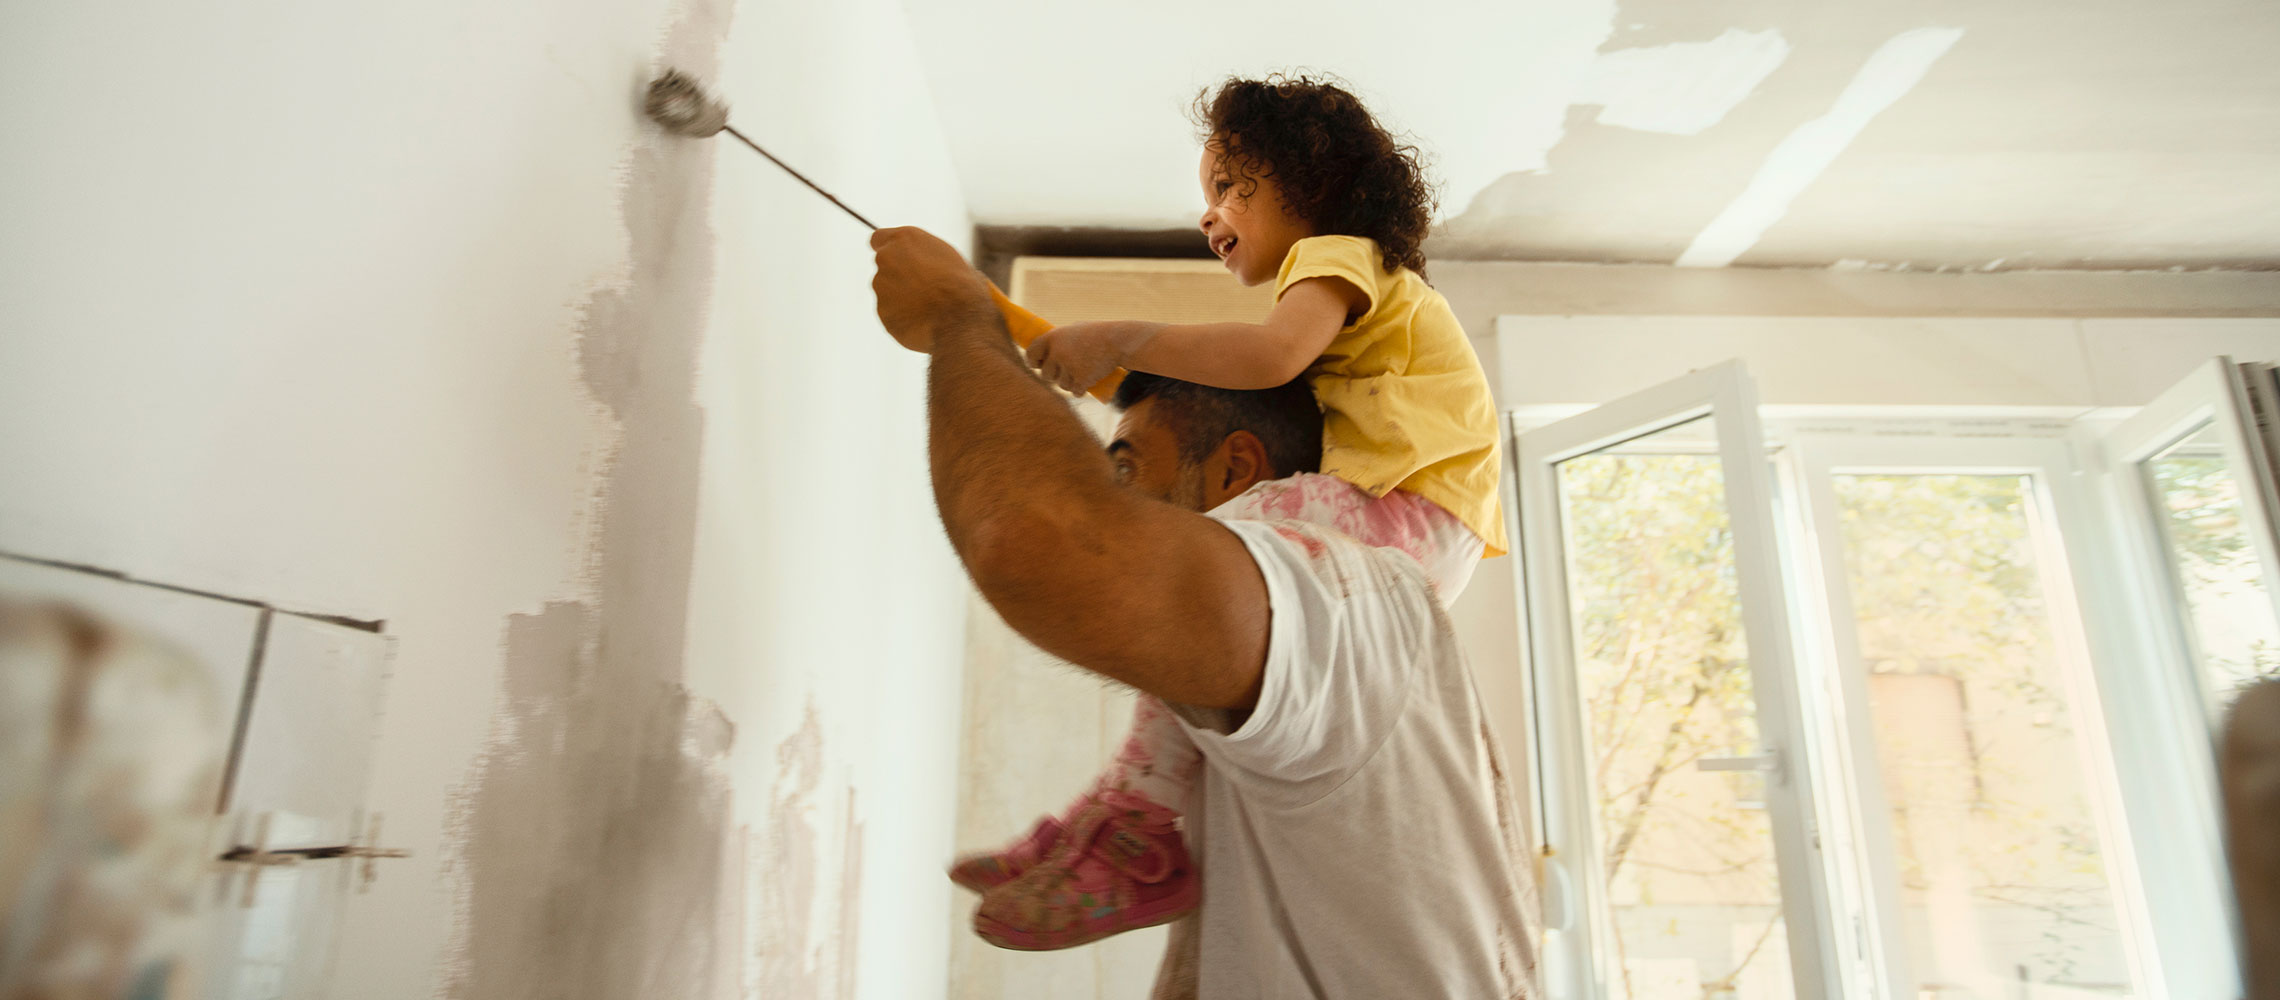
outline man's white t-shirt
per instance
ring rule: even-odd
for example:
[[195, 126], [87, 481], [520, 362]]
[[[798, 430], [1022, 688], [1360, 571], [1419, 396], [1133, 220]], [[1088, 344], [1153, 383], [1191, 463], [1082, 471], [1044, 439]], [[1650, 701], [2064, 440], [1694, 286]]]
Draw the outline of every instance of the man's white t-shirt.
[[1391, 549], [1371, 549], [1337, 531], [1298, 521], [1223, 521], [1243, 540], [1265, 579], [1271, 610], [1270, 638], [1258, 704], [1246, 717], [1181, 705], [1174, 710], [1204, 756], [1203, 776], [1186, 812], [1187, 837], [1199, 853], [1203, 882], [1197, 975], [1204, 1000], [1308, 998], [1503, 1000], [1534, 995], [1535, 961], [1523, 916], [1528, 894], [1509, 827], [1509, 807], [1475, 690], [1446, 614], [1413, 560]]

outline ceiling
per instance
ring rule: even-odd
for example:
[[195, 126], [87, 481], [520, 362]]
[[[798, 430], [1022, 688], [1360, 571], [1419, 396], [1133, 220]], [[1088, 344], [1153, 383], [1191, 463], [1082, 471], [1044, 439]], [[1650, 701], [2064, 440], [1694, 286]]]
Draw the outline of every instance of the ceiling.
[[1445, 224], [1427, 251], [1437, 258], [1609, 261], [1719, 265], [1997, 270], [2023, 268], [2280, 268], [2280, 4], [2265, 0], [2045, 0], [1828, 3], [1824, 0], [1525, 0], [1521, 2], [1176, 0], [1082, 5], [1034, 0], [905, 0], [973, 215], [980, 225], [1157, 229], [1190, 226], [1201, 208], [1194, 180], [1198, 146], [1185, 109], [1200, 87], [1228, 75], [1298, 68], [1335, 73], [1434, 156]]

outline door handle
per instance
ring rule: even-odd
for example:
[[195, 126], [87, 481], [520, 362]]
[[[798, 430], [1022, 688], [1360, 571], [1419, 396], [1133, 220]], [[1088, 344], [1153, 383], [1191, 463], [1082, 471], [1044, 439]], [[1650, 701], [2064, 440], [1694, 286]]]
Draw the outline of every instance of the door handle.
[[1755, 755], [1723, 757], [1708, 757], [1697, 759], [1696, 764], [1698, 770], [1713, 772], [1761, 772], [1767, 774], [1770, 780], [1785, 783], [1786, 777], [1781, 754], [1778, 750], [1769, 749]]

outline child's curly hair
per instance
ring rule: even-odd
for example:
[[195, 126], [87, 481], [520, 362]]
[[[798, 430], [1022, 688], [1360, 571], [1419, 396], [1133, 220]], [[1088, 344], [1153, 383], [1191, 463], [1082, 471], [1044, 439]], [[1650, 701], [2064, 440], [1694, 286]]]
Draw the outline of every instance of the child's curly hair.
[[1304, 75], [1275, 74], [1262, 79], [1231, 78], [1197, 96], [1192, 113], [1208, 145], [1226, 157], [1229, 173], [1251, 193], [1259, 176], [1273, 176], [1289, 211], [1323, 234], [1367, 237], [1378, 243], [1387, 272], [1402, 266], [1424, 273], [1423, 241], [1429, 230], [1436, 198], [1425, 176], [1422, 153], [1384, 129], [1353, 94], [1332, 82]]

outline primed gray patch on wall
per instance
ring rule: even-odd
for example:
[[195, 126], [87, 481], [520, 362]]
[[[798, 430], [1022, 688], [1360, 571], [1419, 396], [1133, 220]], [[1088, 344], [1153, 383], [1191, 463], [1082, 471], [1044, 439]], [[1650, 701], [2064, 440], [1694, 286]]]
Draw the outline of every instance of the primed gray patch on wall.
[[459, 826], [468, 890], [465, 959], [450, 987], [453, 996], [476, 998], [733, 997], [738, 984], [718, 971], [730, 963], [737, 942], [717, 940], [724, 900], [728, 782], [722, 762], [734, 729], [713, 707], [608, 655], [607, 616], [582, 603], [561, 602], [536, 615], [513, 617], [508, 628], [507, 683], [511, 696], [494, 742], [482, 759]]
[[[630, 153], [622, 171], [629, 268], [621, 284], [590, 297], [578, 332], [579, 367], [587, 390], [621, 431], [598, 479], [588, 600], [559, 602], [507, 621], [502, 709], [458, 807], [452, 837], [462, 892], [463, 935], [446, 990], [465, 998], [708, 998], [739, 994], [741, 855], [733, 848], [726, 755], [735, 735], [730, 720], [681, 686], [704, 416], [694, 401], [697, 355], [710, 299], [713, 237], [709, 221], [714, 145], [653, 136]], [[731, 0], [691, 0], [665, 37], [662, 61], [710, 79]], [[637, 115], [646, 68], [629, 80], [626, 113]]]
[[839, 911], [834, 940], [820, 939], [816, 929], [827, 925], [810, 918], [817, 903], [821, 835], [814, 820], [823, 776], [824, 742], [816, 709], [811, 699], [799, 729], [778, 745], [774, 793], [761, 845], [768, 865], [761, 871], [756, 934], [757, 996], [850, 999], [855, 993], [859, 930], [863, 825], [857, 819], [855, 790], [847, 788], [840, 838], [841, 873], [834, 901]]

